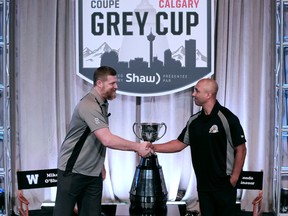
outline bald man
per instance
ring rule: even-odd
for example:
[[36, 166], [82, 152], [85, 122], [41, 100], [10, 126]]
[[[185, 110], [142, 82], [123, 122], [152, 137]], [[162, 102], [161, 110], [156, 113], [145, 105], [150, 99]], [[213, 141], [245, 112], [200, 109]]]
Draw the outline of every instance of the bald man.
[[155, 152], [167, 153], [178, 152], [189, 146], [191, 150], [192, 164], [196, 173], [198, 195], [201, 213], [201, 216], [232, 216], [236, 215], [236, 211], [235, 207], [237, 191], [235, 187], [244, 163], [246, 155], [246, 141], [243, 129], [237, 116], [233, 114], [230, 110], [220, 105], [216, 98], [218, 90], [218, 85], [215, 80], [206, 78], [199, 81], [196, 85], [192, 94], [196, 105], [201, 106], [202, 110], [191, 116], [178, 138], [165, 143], [152, 145]]

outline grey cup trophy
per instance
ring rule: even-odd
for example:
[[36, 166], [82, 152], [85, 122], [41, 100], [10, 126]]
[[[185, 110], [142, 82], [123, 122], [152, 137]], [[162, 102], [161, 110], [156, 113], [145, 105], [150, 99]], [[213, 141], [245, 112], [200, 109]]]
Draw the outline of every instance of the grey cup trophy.
[[[165, 134], [167, 130], [167, 127], [165, 123], [134, 123], [133, 126], [133, 131], [137, 138], [138, 138], [141, 140], [151, 142], [151, 143], [156, 141], [162, 138]], [[160, 130], [164, 125], [164, 131], [162, 135], [160, 137], [159, 134]]]
[[[166, 206], [168, 192], [167, 191], [162, 169], [158, 162], [157, 156], [158, 155], [154, 154], [149, 157], [143, 158], [142, 156], [139, 164], [136, 169], [133, 181], [130, 192], [130, 206], [129, 210], [131, 216], [151, 216], [149, 215], [166, 216], [167, 214], [167, 204]], [[133, 123], [133, 131], [137, 138], [141, 140], [150, 142], [154, 142], [160, 139], [165, 135], [167, 128], [165, 123]]]

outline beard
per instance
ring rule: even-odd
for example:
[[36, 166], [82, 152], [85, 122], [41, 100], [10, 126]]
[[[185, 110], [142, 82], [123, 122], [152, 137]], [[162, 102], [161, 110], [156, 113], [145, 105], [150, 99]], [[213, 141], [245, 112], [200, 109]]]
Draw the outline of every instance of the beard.
[[106, 93], [104, 98], [108, 99], [106, 100], [111, 100], [115, 99], [117, 95], [116, 96], [116, 91], [112, 90], [114, 91], [110, 90], [112, 91]]

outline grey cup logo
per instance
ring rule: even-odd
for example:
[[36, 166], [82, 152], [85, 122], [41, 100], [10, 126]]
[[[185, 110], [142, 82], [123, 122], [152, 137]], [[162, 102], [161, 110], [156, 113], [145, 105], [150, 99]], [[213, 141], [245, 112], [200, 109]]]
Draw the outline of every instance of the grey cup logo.
[[88, 3], [90, 1], [77, 0], [78, 8], [78, 32], [77, 49], [78, 75], [92, 84], [92, 78], [94, 70], [103, 65], [107, 65], [116, 69], [118, 81], [118, 92], [125, 95], [144, 96], [151, 96], [164, 95], [177, 92], [192, 87], [200, 79], [212, 75], [213, 49], [212, 43], [213, 39], [212, 34], [213, 1], [209, 0], [193, 1], [187, 5], [185, 0], [180, 4], [174, 5], [162, 3], [165, 1], [138, 0], [134, 1], [126, 0], [121, 1], [117, 0], [111, 0], [109, 4]]

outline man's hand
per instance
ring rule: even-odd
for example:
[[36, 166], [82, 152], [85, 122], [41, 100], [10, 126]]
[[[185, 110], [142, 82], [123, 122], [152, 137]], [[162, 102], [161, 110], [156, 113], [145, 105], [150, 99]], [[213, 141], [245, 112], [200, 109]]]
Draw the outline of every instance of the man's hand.
[[151, 149], [152, 153], [156, 152], [154, 150], [154, 145], [152, 143], [148, 142], [147, 141], [146, 149]]
[[237, 183], [238, 179], [239, 178], [232, 175], [230, 177], [230, 182], [233, 187], [235, 187]]
[[141, 142], [143, 143], [139, 143], [139, 147], [138, 152], [137, 150], [139, 156], [143, 157], [147, 157], [151, 156], [154, 152], [151, 148], [152, 144], [148, 142]]
[[101, 171], [102, 177], [103, 182], [106, 178], [106, 172], [105, 165], [103, 165], [102, 172]]

